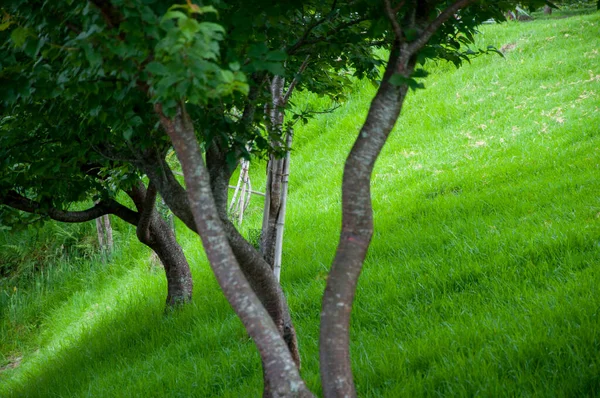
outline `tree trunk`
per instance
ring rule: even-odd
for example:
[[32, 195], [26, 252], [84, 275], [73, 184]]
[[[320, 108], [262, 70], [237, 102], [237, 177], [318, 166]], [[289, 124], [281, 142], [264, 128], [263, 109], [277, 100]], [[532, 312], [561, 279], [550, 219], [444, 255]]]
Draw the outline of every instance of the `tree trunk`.
[[[273, 267], [274, 263], [277, 222], [281, 206], [281, 193], [284, 158], [277, 158], [271, 154], [268, 165], [268, 172], [267, 181], [270, 183], [266, 190], [265, 204], [260, 247], [261, 253], [267, 262]], [[284, 112], [285, 104], [283, 90], [285, 82], [285, 78], [278, 76], [274, 76], [272, 80], [270, 89], [272, 100], [268, 108], [269, 119], [269, 123], [268, 127], [274, 136], [281, 137], [283, 132]], [[279, 147], [281, 146], [280, 142], [274, 140], [273, 145]]]
[[140, 214], [140, 219], [137, 225], [137, 235], [140, 241], [149, 247], [156, 253], [164, 267], [167, 284], [167, 305], [172, 306], [190, 301], [192, 298], [193, 284], [189, 265], [181, 248], [177, 242], [172, 230], [165, 220], [159, 215], [155, 208], [156, 190], [151, 184], [147, 191], [141, 181], [128, 192]]
[[[267, 178], [260, 245], [260, 252], [276, 273], [278, 282], [280, 278], [282, 239], [283, 235], [283, 224], [285, 217], [285, 202], [287, 198], [287, 184], [289, 172], [289, 149], [291, 145], [291, 131], [287, 131], [286, 141], [286, 156], [280, 160], [271, 154], [267, 167]], [[285, 78], [281, 76], [273, 76], [270, 89], [271, 95], [271, 102], [266, 109], [269, 116], [268, 127], [275, 136], [282, 137], [285, 118], [285, 108], [298, 82], [298, 78], [305, 70], [311, 58], [308, 54], [284, 94]], [[273, 146], [280, 146], [280, 142], [274, 141]], [[275, 271], [277, 266], [280, 271]]]
[[300, 376], [291, 354], [277, 327], [246, 279], [237, 262], [224, 229], [212, 191], [211, 178], [204, 164], [191, 121], [185, 110], [185, 104], [180, 104], [177, 114], [173, 119], [168, 119], [162, 112], [160, 105], [156, 107], [162, 125], [170, 137], [183, 169], [190, 206], [198, 232], [202, 240], [210, 265], [225, 296], [243, 323], [249, 334], [257, 345], [264, 367], [265, 378], [271, 395], [284, 397], [303, 396], [312, 396]]
[[95, 221], [101, 256], [103, 262], [108, 261], [108, 258], [113, 249], [113, 241], [112, 228], [110, 222], [109, 216], [110, 215], [106, 214], [97, 218]]
[[107, 252], [110, 253], [112, 252], [114, 246], [113, 241], [113, 234], [112, 227], [110, 221], [110, 217], [108, 214], [103, 216], [104, 229], [106, 234], [106, 242]]
[[167, 281], [167, 297], [166, 301], [169, 306], [173, 306], [191, 301], [193, 290], [193, 282], [188, 262], [170, 227], [161, 217], [157, 215], [156, 220], [151, 223], [150, 228], [150, 234], [151, 238], [154, 242], [150, 247], [156, 252], [164, 267]]
[[102, 255], [103, 257], [104, 255], [103, 254], [105, 250], [104, 233], [104, 231], [102, 223], [102, 217], [100, 217], [95, 219], [95, 222], [97, 231], [97, 235], [99, 244], [99, 248]]
[[552, 8], [550, 6], [546, 5], [544, 7], [544, 14], [549, 15], [553, 14], [552, 13]]
[[324, 397], [355, 397], [356, 393], [353, 381], [349, 350], [349, 331], [351, 310], [357, 283], [373, 232], [373, 221], [370, 190], [370, 180], [375, 161], [396, 121], [401, 109], [407, 90], [406, 84], [400, 87], [389, 84], [389, 78], [395, 73], [401, 72], [403, 76], [410, 77], [415, 64], [398, 64], [398, 50], [392, 52], [381, 84], [370, 106], [366, 120], [345, 163], [342, 185], [342, 228], [337, 251], [328, 277], [322, 305], [320, 337], [320, 366]]
[[[207, 148], [206, 159], [212, 191], [219, 216], [234, 254], [246, 278], [282, 334], [296, 364], [300, 367], [300, 359], [295, 331], [291, 319], [288, 306], [280, 286], [274, 276], [271, 267], [260, 254], [239, 232], [227, 216], [228, 183], [233, 171], [227, 165], [226, 159], [222, 149], [212, 144]], [[143, 153], [143, 159], [138, 165], [142, 171], [148, 175], [173, 213], [191, 230], [198, 234], [198, 230], [192, 215], [188, 193], [174, 177], [172, 171], [164, 160]]]

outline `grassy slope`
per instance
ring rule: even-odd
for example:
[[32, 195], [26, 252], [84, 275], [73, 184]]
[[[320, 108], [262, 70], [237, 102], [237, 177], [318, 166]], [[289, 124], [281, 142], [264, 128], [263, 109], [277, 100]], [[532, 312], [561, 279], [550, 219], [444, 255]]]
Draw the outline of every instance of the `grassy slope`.
[[[600, 179], [600, 108], [600, 14], [581, 17], [484, 27], [480, 36], [481, 45], [515, 44], [505, 58], [483, 57], [457, 71], [446, 65], [431, 65], [432, 75], [425, 81], [427, 89], [410, 95], [397, 127], [376, 167], [373, 184], [376, 232], [361, 280], [353, 315], [352, 354], [360, 396], [481, 395], [595, 395], [600, 393], [600, 291]], [[194, 237], [179, 229], [193, 267], [196, 290], [193, 304], [177, 312], [163, 315], [164, 282], [159, 270], [143, 263], [149, 253], [132, 242], [133, 254], [119, 253], [110, 267], [93, 263], [70, 278], [39, 280], [47, 289], [1, 293], [10, 296], [2, 310], [0, 345], [5, 363], [23, 355], [21, 366], [0, 373], [0, 396], [259, 396], [261, 379], [256, 351], [219, 292]], [[297, 131], [292, 169], [283, 279], [300, 337], [304, 376], [314, 391], [318, 391], [318, 313], [326, 272], [334, 253], [339, 225], [339, 185], [344, 157], [364, 117], [373, 88], [360, 82], [350, 101], [333, 115], [325, 115]], [[21, 313], [45, 298], [52, 299], [36, 318], [18, 319]], [[256, 210], [245, 222], [246, 228], [254, 228], [260, 217]], [[256, 167], [253, 186], [259, 186], [263, 172]], [[19, 330], [31, 330], [20, 339]]]

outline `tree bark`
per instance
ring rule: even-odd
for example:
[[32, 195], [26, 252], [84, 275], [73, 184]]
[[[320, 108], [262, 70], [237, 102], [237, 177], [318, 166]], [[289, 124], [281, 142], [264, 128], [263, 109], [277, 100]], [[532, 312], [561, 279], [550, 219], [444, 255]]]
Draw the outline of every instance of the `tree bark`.
[[163, 127], [170, 137], [183, 169], [192, 214], [212, 269], [225, 296], [257, 345], [263, 364], [270, 396], [312, 396], [300, 376], [291, 354], [277, 327], [242, 272], [230, 245], [213, 196], [210, 177], [204, 163], [191, 121], [185, 110], [185, 104], [180, 104], [177, 114], [172, 120], [163, 115], [160, 105], [155, 106]]
[[398, 87], [389, 83], [389, 79], [395, 71], [406, 77], [410, 76], [414, 67], [414, 61], [403, 65], [398, 63], [398, 51], [392, 51], [382, 82], [370, 106], [366, 120], [345, 163], [342, 185], [342, 228], [336, 254], [328, 277], [322, 305], [320, 339], [320, 356], [322, 385], [325, 397], [355, 397], [356, 393], [352, 375], [349, 348], [349, 331], [351, 310], [357, 283], [373, 232], [373, 221], [370, 190], [370, 179], [375, 162], [399, 115], [407, 90], [407, 85]]
[[114, 246], [112, 228], [110, 220], [110, 216], [108, 214], [103, 216], [103, 221], [104, 227], [106, 234], [106, 243], [107, 249], [109, 253], [112, 252]]
[[[287, 198], [287, 183], [289, 172], [289, 149], [291, 145], [291, 131], [287, 131], [286, 140], [286, 155], [279, 160], [271, 154], [267, 167], [267, 177], [260, 244], [260, 252], [273, 269], [279, 282], [280, 276], [279, 271], [275, 271], [276, 267], [281, 265], [281, 251], [283, 235], [283, 224], [285, 216], [285, 202]], [[310, 56], [308, 54], [284, 94], [285, 78], [281, 76], [274, 76], [271, 82], [270, 90], [271, 94], [271, 103], [265, 108], [269, 117], [268, 127], [275, 136], [282, 137], [285, 118], [285, 108], [298, 82], [298, 78], [305, 70], [309, 64]], [[280, 142], [273, 142], [273, 146], [280, 146]]]
[[140, 241], [149, 247], [156, 253], [164, 267], [167, 284], [167, 297], [166, 301], [169, 307], [188, 302], [192, 299], [193, 283], [190, 269], [184, 254], [176, 240], [172, 230], [165, 220], [159, 215], [155, 208], [157, 192], [153, 184], [149, 184], [147, 191], [141, 180], [128, 192], [140, 214], [140, 219], [137, 225], [136, 233]]
[[[274, 263], [276, 232], [277, 221], [281, 207], [281, 191], [284, 159], [271, 155], [267, 167], [267, 180], [269, 185], [266, 190], [267, 195], [265, 199], [263, 223], [261, 233], [260, 251], [267, 262], [273, 267]], [[270, 89], [272, 101], [268, 108], [269, 121], [268, 126], [274, 136], [281, 137], [283, 132], [284, 112], [285, 105], [283, 92], [285, 80], [282, 76], [274, 76], [272, 80]], [[273, 145], [279, 147], [281, 143], [274, 140]]]
[[104, 233], [104, 229], [102, 223], [102, 217], [96, 218], [95, 220], [97, 235], [100, 252], [103, 253], [105, 250]]
[[233, 172], [229, 167], [226, 161], [226, 154], [221, 146], [214, 142], [209, 147], [206, 153], [207, 168], [209, 173], [212, 192], [217, 210], [233, 252], [244, 274], [252, 288], [271, 317], [287, 344], [296, 365], [300, 368], [300, 358], [296, 333], [291, 318], [288, 305], [280, 285], [274, 275], [271, 267], [256, 250], [239, 232], [227, 215], [227, 203], [229, 180]]
[[[267, 310], [283, 336], [298, 367], [300, 367], [300, 358], [296, 334], [291, 318], [286, 300], [279, 284], [275, 278], [271, 267], [260, 254], [239, 232], [227, 216], [228, 183], [233, 171], [227, 164], [223, 149], [212, 143], [206, 153], [207, 166], [210, 177], [210, 182], [217, 210], [227, 236], [229, 243], [242, 271], [263, 305]], [[175, 178], [172, 171], [163, 159], [158, 158], [152, 154], [144, 153], [136, 165], [145, 173], [156, 186], [164, 201], [178, 218], [191, 230], [198, 233], [191, 211], [187, 192]]]
[[328, 277], [322, 305], [319, 350], [320, 348], [320, 370], [324, 397], [356, 397], [351, 367], [349, 344], [350, 315], [358, 280], [373, 233], [373, 219], [370, 190], [370, 182], [374, 164], [398, 118], [408, 90], [407, 83], [399, 86], [390, 84], [390, 79], [395, 73], [406, 79], [410, 78], [415, 66], [415, 56], [443, 24], [459, 10], [470, 4], [474, 0], [457, 0], [430, 21], [431, 14], [426, 12], [419, 16], [415, 11], [413, 21], [405, 27], [425, 26], [415, 40], [406, 43], [402, 30], [391, 7], [389, 0], [384, 0], [386, 11], [396, 36], [381, 84], [370, 105], [365, 122], [345, 162], [342, 184], [342, 226], [336, 254]]

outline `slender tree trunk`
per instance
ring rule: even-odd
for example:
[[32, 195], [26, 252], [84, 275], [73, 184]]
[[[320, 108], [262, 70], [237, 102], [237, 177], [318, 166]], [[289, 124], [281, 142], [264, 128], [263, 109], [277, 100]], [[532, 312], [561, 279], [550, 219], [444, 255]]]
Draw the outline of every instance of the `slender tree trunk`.
[[240, 173], [242, 177], [241, 195], [240, 195], [237, 212], [238, 220], [238, 225], [242, 224], [244, 212], [245, 212], [247, 200], [246, 196], [250, 197], [251, 193], [249, 191], [249, 175], [248, 177], [249, 169], [249, 161], [245, 160], [242, 160]]
[[103, 218], [104, 228], [106, 235], [106, 242], [107, 252], [110, 253], [113, 251], [113, 233], [109, 215], [104, 215]]
[[102, 222], [102, 217], [100, 217], [95, 219], [95, 222], [97, 231], [97, 235], [99, 244], [100, 252], [103, 254], [105, 250], [104, 233]]
[[265, 191], [265, 196], [263, 210], [263, 217], [262, 222], [260, 239], [259, 246], [259, 250], [261, 254], [267, 263], [268, 263], [266, 254], [268, 242], [267, 236], [268, 236], [270, 231], [269, 226], [271, 203], [271, 193], [272, 175], [273, 177], [272, 168], [272, 163], [270, 159], [267, 164], [267, 173]]
[[103, 262], [107, 262], [110, 254], [112, 252], [113, 246], [112, 228], [111, 228], [109, 216], [106, 214], [97, 218], [95, 221], [97, 232], [101, 257]]
[[[233, 171], [227, 165], [225, 153], [215, 145], [210, 145], [206, 153], [207, 165], [210, 177], [210, 182], [217, 210], [233, 252], [246, 278], [282, 334], [296, 364], [300, 367], [300, 359], [295, 331], [291, 319], [288, 306], [280, 286], [275, 278], [271, 267], [260, 254], [239, 232], [227, 216], [228, 183]], [[157, 187], [168, 206], [183, 223], [194, 232], [199, 233], [191, 212], [190, 202], [187, 192], [175, 178], [170, 168], [163, 160], [156, 157], [144, 155], [142, 160], [139, 164], [140, 169], [149, 176], [151, 180]]]
[[[261, 238], [261, 253], [267, 262], [273, 267], [274, 263], [276, 232], [277, 222], [281, 206], [281, 191], [284, 159], [279, 159], [271, 154], [268, 165], [268, 174], [267, 179], [270, 185], [265, 191], [269, 193], [265, 200], [264, 214]], [[285, 104], [283, 90], [285, 82], [284, 78], [280, 76], [274, 76], [272, 80], [270, 89], [272, 98], [272, 102], [268, 108], [269, 120], [269, 128], [273, 135], [280, 137], [283, 131], [284, 113]], [[272, 143], [277, 146], [282, 145], [278, 142]]]
[[181, 104], [177, 114], [173, 119], [166, 118], [162, 112], [160, 106], [156, 106], [162, 123], [172, 142], [183, 169], [191, 209], [197, 229], [201, 238], [212, 269], [223, 292], [256, 344], [260, 353], [270, 395], [283, 397], [304, 396], [312, 396], [300, 376], [289, 349], [272, 319], [251, 287], [241, 270], [227, 238], [212, 192], [210, 177], [205, 167], [191, 121], [185, 110], [185, 105]]
[[[287, 183], [289, 172], [289, 153], [280, 160], [271, 154], [267, 167], [267, 181], [265, 193], [265, 201], [261, 233], [260, 248], [261, 254], [277, 274], [278, 282], [281, 274], [275, 271], [277, 261], [281, 267], [281, 248], [283, 236], [283, 223], [285, 216], [285, 200], [287, 200]], [[310, 59], [308, 54], [284, 94], [285, 78], [281, 76], [274, 76], [271, 82], [271, 102], [266, 109], [269, 116], [268, 127], [275, 136], [282, 136], [285, 117], [285, 108], [298, 82], [298, 77], [305, 71]], [[287, 152], [291, 146], [291, 130], [285, 140], [289, 139]], [[284, 181], [286, 185], [285, 193], [282, 192]], [[281, 144], [277, 142], [272, 143], [277, 146]], [[279, 260], [275, 259], [279, 255]]]
[[410, 78], [414, 70], [416, 54], [424, 47], [445, 21], [454, 16], [457, 12], [475, 0], [456, 0], [431, 20], [432, 16], [429, 12], [419, 13], [418, 8], [414, 10], [412, 22], [408, 21], [404, 29], [410, 29], [416, 26], [426, 26], [413, 41], [407, 42], [389, 0], [384, 0], [385, 11], [391, 23], [396, 38], [394, 42], [380, 87], [372, 101], [364, 124], [345, 163], [342, 184], [342, 226], [337, 251], [328, 277], [322, 304], [320, 338], [320, 372], [325, 397], [356, 397], [351, 367], [349, 341], [350, 316], [357, 283], [371, 239], [373, 231], [373, 219], [370, 190], [370, 183], [374, 164], [398, 118], [408, 90], [407, 84], [397, 86], [390, 83], [391, 76], [398, 75], [405, 79]]
[[398, 50], [392, 52], [380, 87], [370, 106], [366, 120], [345, 163], [342, 185], [342, 229], [336, 254], [328, 277], [322, 304], [320, 338], [320, 366], [324, 397], [356, 397], [352, 374], [349, 350], [349, 331], [351, 310], [357, 283], [373, 232], [373, 221], [370, 190], [370, 183], [373, 166], [383, 146], [399, 115], [407, 90], [407, 86], [396, 87], [387, 81], [395, 71], [401, 71], [403, 76], [409, 77], [414, 67], [414, 62], [408, 65], [398, 65]]

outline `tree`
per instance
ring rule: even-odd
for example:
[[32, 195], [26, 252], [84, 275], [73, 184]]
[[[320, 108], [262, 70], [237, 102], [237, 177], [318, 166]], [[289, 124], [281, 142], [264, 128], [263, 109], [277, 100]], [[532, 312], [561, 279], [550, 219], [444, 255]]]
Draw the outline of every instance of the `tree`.
[[[71, 104], [69, 115], [77, 121], [67, 131], [82, 138], [93, 125], [91, 140], [103, 156], [122, 159], [147, 176], [175, 215], [200, 235], [211, 266], [223, 292], [255, 342], [264, 364], [265, 396], [310, 396], [300, 376], [295, 334], [285, 299], [270, 264], [271, 243], [263, 243], [263, 257], [241, 236], [227, 216], [227, 192], [229, 179], [238, 160], [253, 155], [273, 155], [270, 170], [282, 169], [276, 163], [286, 151], [283, 110], [287, 104], [286, 93], [297, 87], [336, 97], [342, 96], [348, 80], [342, 71], [352, 71], [358, 77], [376, 78], [381, 61], [373, 53], [374, 45], [390, 50], [383, 77], [344, 169], [342, 202], [343, 218], [340, 240], [323, 299], [320, 348], [324, 396], [355, 396], [349, 356], [349, 319], [357, 282], [373, 231], [369, 184], [373, 165], [398, 117], [408, 90], [423, 87], [417, 80], [427, 74], [416, 66], [428, 59], [444, 59], [459, 65], [470, 57], [490, 51], [464, 48], [473, 44], [476, 25], [490, 18], [503, 19], [503, 12], [517, 4], [510, 1], [460, 0], [453, 2], [437, 0], [401, 1], [397, 4], [379, 0], [315, 2], [216, 2], [203, 8], [191, 3], [172, 5], [160, 1], [148, 2], [95, 0], [82, 5], [47, 4], [47, 9], [13, 1], [7, 6], [12, 44], [6, 37], [1, 51], [6, 64], [0, 79], [7, 88], [1, 100], [8, 108], [20, 104], [63, 102]], [[174, 147], [184, 172], [185, 189], [177, 180], [163, 157], [169, 142]], [[529, 0], [526, 5], [544, 5], [543, 0]], [[271, 220], [281, 209], [268, 214]]]
[[[0, 120], [0, 155], [4, 161], [0, 165], [0, 204], [20, 211], [37, 214], [56, 221], [74, 223], [99, 220], [112, 214], [135, 226], [139, 240], [155, 252], [163, 264], [167, 281], [167, 305], [171, 306], [188, 301], [192, 298], [192, 280], [188, 263], [170, 228], [155, 210], [156, 191], [151, 184], [147, 191], [140, 178], [113, 161], [109, 162], [93, 153], [81, 142], [66, 143], [58, 140], [57, 130], [68, 128], [60, 116], [55, 119], [51, 114], [44, 114], [42, 109], [35, 107], [40, 112], [37, 119], [33, 114], [15, 114]], [[64, 210], [73, 202], [98, 202], [94, 206], [82, 211]], [[117, 201], [118, 192], [124, 192], [134, 203], [137, 211], [132, 210]]]

